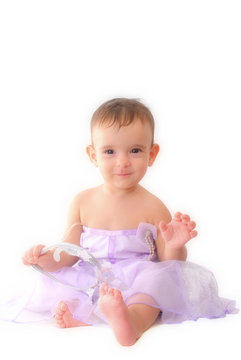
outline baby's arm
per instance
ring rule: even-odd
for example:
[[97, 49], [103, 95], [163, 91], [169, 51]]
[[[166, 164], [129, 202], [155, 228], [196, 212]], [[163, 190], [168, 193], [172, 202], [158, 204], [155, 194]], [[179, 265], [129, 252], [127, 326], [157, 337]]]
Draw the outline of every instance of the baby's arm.
[[194, 221], [191, 221], [189, 215], [184, 215], [180, 213], [176, 213], [173, 219], [168, 223], [161, 221], [159, 225], [159, 243], [161, 242], [160, 237], [162, 240], [162, 251], [159, 256], [160, 260], [164, 261], [165, 260], [181, 260], [185, 261], [187, 256], [187, 251], [185, 245], [189, 240], [197, 235], [197, 231], [194, 230], [196, 225]]
[[[49, 251], [43, 255], [40, 255], [41, 251], [45, 246], [43, 245], [36, 245], [28, 250], [24, 255], [22, 260], [25, 265], [36, 264], [40, 266], [43, 270], [52, 272], [56, 271], [65, 266], [72, 266], [78, 261], [78, 257], [74, 257], [64, 252], [61, 252], [60, 257], [60, 261], [56, 262], [53, 257], [54, 249]], [[68, 242], [76, 245], [80, 245], [80, 237], [82, 230], [80, 219], [80, 198], [78, 194], [72, 202], [69, 210], [67, 226], [64, 237], [64, 242]]]

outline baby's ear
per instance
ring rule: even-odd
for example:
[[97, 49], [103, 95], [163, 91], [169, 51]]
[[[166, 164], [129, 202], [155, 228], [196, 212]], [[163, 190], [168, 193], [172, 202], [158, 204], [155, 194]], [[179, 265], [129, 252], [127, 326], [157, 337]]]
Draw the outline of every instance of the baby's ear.
[[91, 161], [94, 165], [94, 166], [98, 167], [97, 159], [96, 154], [96, 152], [93, 146], [92, 145], [88, 145], [86, 148], [86, 151]]
[[158, 144], [153, 144], [150, 150], [149, 157], [149, 161], [148, 166], [152, 166], [155, 160], [157, 155], [158, 155], [160, 148]]

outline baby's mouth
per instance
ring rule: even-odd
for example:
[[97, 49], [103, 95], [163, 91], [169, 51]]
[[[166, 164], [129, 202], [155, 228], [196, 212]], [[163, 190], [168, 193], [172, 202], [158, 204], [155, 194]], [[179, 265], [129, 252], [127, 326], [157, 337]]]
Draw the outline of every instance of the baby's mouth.
[[119, 173], [121, 174], [117, 174], [117, 176], [124, 177], [126, 177], [132, 174], [128, 173]]

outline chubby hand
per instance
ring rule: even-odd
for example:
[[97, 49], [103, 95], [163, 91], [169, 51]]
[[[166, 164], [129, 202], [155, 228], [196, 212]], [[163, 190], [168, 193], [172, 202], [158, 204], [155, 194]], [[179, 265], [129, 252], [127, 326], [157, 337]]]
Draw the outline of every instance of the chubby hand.
[[41, 255], [41, 252], [45, 245], [37, 245], [27, 250], [22, 259], [23, 263], [23, 264], [28, 265], [34, 264], [38, 265], [43, 269], [44, 269], [50, 265], [53, 261], [53, 257], [51, 252], [49, 251], [43, 255]]
[[174, 249], [179, 249], [185, 245], [189, 240], [197, 235], [197, 231], [195, 229], [196, 225], [194, 221], [191, 221], [188, 215], [177, 212], [172, 220], [167, 224], [163, 221], [160, 222], [159, 226], [161, 233], [166, 245]]

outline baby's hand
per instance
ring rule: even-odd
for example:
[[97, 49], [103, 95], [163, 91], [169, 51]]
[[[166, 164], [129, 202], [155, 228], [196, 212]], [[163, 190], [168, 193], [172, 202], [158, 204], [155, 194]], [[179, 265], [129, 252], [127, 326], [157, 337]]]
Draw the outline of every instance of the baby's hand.
[[174, 249], [178, 249], [184, 246], [189, 240], [197, 235], [197, 231], [193, 229], [197, 226], [196, 225], [195, 222], [190, 220], [190, 217], [187, 215], [183, 215], [183, 214], [179, 212], [174, 215], [174, 217], [169, 224], [167, 224], [163, 221], [160, 222], [159, 226], [161, 233], [162, 236], [166, 244], [166, 246], [168, 246]]
[[53, 257], [51, 252], [49, 251], [43, 255], [41, 255], [41, 252], [45, 245], [36, 245], [28, 250], [24, 255], [22, 259], [22, 260], [25, 265], [29, 265], [34, 264], [39, 265], [41, 268], [45, 270], [53, 261]]

